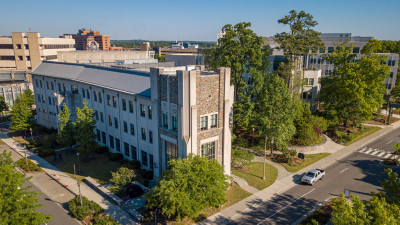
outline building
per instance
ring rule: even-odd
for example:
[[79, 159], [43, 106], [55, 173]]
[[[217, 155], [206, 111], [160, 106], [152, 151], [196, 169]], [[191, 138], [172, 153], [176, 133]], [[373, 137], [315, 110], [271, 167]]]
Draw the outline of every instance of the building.
[[165, 61], [168, 62], [174, 62], [174, 65], [177, 66], [199, 65], [204, 65], [204, 58], [202, 55], [196, 54], [172, 54], [168, 55], [165, 55]]
[[40, 33], [28, 32], [26, 37], [25, 33], [13, 32], [11, 36], [0, 36], [0, 70], [6, 70], [10, 71], [17, 70], [21, 70], [28, 71], [34, 68], [42, 61], [48, 60], [53, 61], [57, 61], [57, 51], [75, 51], [74, 45], [75, 43], [74, 39], [68, 38], [58, 38], [40, 37]]
[[154, 51], [88, 51], [58, 51], [58, 62], [77, 63], [106, 63], [110, 62], [114, 63], [120, 60], [129, 60], [154, 59]]
[[111, 51], [123, 51], [123, 49], [124, 48], [120, 47], [113, 46], [108, 49]]
[[99, 144], [109, 147], [110, 152], [121, 152], [127, 160], [135, 159], [141, 161], [143, 169], [154, 170], [155, 177], [159, 176], [166, 167], [168, 160], [178, 157], [182, 158], [191, 153], [215, 159], [224, 166], [226, 174], [230, 174], [231, 152], [231, 125], [234, 87], [230, 85], [230, 68], [219, 68], [216, 73], [209, 73], [198, 70], [190, 70], [179, 68], [151, 68], [151, 73], [143, 73], [135, 71], [114, 69], [89, 65], [52, 62], [43, 62], [32, 72], [37, 108], [38, 124], [48, 127], [58, 128], [57, 115], [65, 102], [71, 110], [71, 121], [76, 118], [75, 107], [82, 107], [82, 101], [86, 98], [89, 107], [95, 110], [97, 140]]
[[200, 48], [185, 48], [181, 47], [177, 48], [164, 48], [156, 47], [155, 50], [155, 52], [159, 54], [161, 57], [161, 55], [182, 54], [200, 54], [202, 53], [202, 49]]
[[22, 70], [9, 70], [11, 71], [4, 70], [0, 70], [0, 96], [4, 96], [5, 100], [9, 105], [9, 106], [13, 106], [14, 103], [21, 95], [26, 89], [30, 89], [33, 90], [33, 87], [30, 78], [31, 78], [27, 72], [28, 71]]
[[86, 50], [88, 45], [89, 43], [89, 45], [94, 41], [98, 43], [99, 45], [99, 50], [110, 50], [110, 46], [111, 44], [109, 35], [102, 35], [101, 36], [100, 31], [92, 31], [91, 29], [83, 28], [79, 30], [77, 34], [64, 34], [67, 35], [71, 35], [72, 37], [75, 41], [75, 46], [76, 50]]

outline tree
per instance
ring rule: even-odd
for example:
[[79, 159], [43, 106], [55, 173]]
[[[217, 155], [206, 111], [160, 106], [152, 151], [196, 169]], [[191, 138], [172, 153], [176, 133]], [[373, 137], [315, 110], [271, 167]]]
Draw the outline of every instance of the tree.
[[280, 48], [284, 50], [284, 54], [290, 66], [289, 68], [286, 68], [290, 74], [288, 74], [288, 90], [292, 84], [292, 75], [291, 71], [297, 67], [295, 65], [299, 55], [303, 55], [303, 71], [301, 80], [303, 80], [308, 57], [310, 51], [314, 52], [318, 48], [324, 47], [324, 43], [319, 36], [321, 33], [311, 29], [317, 25], [318, 25], [317, 21], [313, 20], [313, 16], [301, 10], [298, 14], [294, 9], [288, 13], [290, 14], [277, 21], [280, 24], [289, 25], [290, 29], [290, 33], [284, 32], [275, 35], [275, 41], [280, 44]]
[[218, 163], [216, 159], [210, 159], [197, 155], [190, 154], [187, 158], [183, 158], [173, 159], [168, 162], [168, 169], [163, 172], [155, 187], [145, 195], [147, 202], [146, 209], [152, 209], [157, 208], [161, 213], [166, 215], [170, 218], [176, 216], [179, 220], [186, 216], [193, 218], [198, 216], [203, 210], [209, 207], [215, 207], [225, 203], [227, 201], [225, 192], [229, 184], [228, 183], [229, 176], [224, 174], [224, 167]]
[[346, 46], [354, 46], [345, 42], [337, 45], [335, 51], [328, 55], [324, 55], [325, 59], [333, 63], [335, 67], [332, 75], [320, 79], [321, 89], [318, 99], [323, 105], [323, 107], [327, 114], [333, 117], [337, 120], [342, 122], [346, 128], [348, 120], [353, 120], [353, 125], [358, 120], [367, 120], [371, 118], [373, 113], [383, 104], [383, 94], [385, 94], [385, 87], [384, 80], [389, 76], [390, 68], [381, 63], [387, 60], [387, 56], [380, 56], [371, 52], [365, 52], [361, 59], [355, 61], [356, 54], [351, 54], [351, 49]]
[[28, 103], [26, 99], [25, 99], [23, 95], [22, 97], [18, 98], [14, 105], [13, 105], [11, 113], [11, 121], [10, 129], [13, 131], [24, 131], [28, 129], [30, 125], [28, 120], [32, 117], [32, 113], [31, 111], [28, 107]]
[[239, 149], [233, 148], [232, 147], [232, 152], [231, 156], [232, 158], [232, 162], [241, 166], [245, 165], [246, 164], [251, 163], [252, 160], [254, 160], [255, 156], [254, 154], [246, 150]]
[[32, 110], [32, 107], [35, 103], [35, 98], [31, 89], [28, 89], [24, 90], [23, 94], [23, 98], [24, 98], [26, 102], [28, 107]]
[[0, 224], [20, 225], [40, 224], [44, 222], [49, 223], [52, 219], [53, 215], [45, 215], [35, 210], [45, 207], [43, 204], [38, 204], [38, 200], [37, 195], [41, 193], [32, 192], [27, 190], [31, 187], [23, 188], [22, 186], [29, 178], [25, 178], [25, 175], [16, 171], [11, 156], [11, 152], [7, 153], [4, 151], [0, 156]]
[[61, 144], [62, 146], [67, 147], [71, 147], [71, 149], [74, 144], [76, 144], [75, 136], [76, 136], [73, 124], [70, 120], [70, 114], [71, 116], [70, 110], [66, 104], [64, 102], [64, 104], [59, 115], [58, 116], [59, 123], [59, 127], [57, 135], [57, 142]]
[[110, 180], [110, 182], [116, 185], [122, 186], [122, 187], [127, 185], [127, 184], [131, 183], [132, 179], [135, 175], [135, 172], [131, 169], [124, 167], [120, 167], [117, 172], [112, 172], [111, 170], [112, 177]]
[[9, 110], [9, 106], [8, 105], [5, 101], [5, 100], [4, 96], [0, 96], [0, 111], [3, 117], [3, 115], [4, 111], [8, 111]]
[[91, 160], [91, 154], [92, 150], [96, 148], [98, 144], [95, 140], [96, 136], [97, 135], [93, 132], [96, 126], [96, 120], [93, 119], [94, 111], [94, 110], [88, 107], [87, 106], [88, 102], [85, 98], [83, 102], [83, 107], [82, 109], [78, 107], [76, 108], [77, 114], [77, 118], [76, 122], [72, 122], [75, 128], [76, 133], [75, 140], [80, 144], [77, 149], [79, 151], [86, 155], [89, 154]]
[[157, 52], [154, 57], [154, 59], [158, 59], [160, 61], [165, 61], [165, 55], [161, 55], [161, 57]]
[[292, 97], [288, 91], [284, 82], [275, 72], [267, 76], [265, 84], [257, 97], [256, 106], [257, 117], [253, 118], [258, 128], [258, 132], [260, 136], [265, 137], [264, 162], [264, 172], [263, 179], [265, 179], [265, 160], [267, 143], [269, 139], [271, 150], [271, 157], [273, 154], [273, 144], [280, 150], [285, 149], [295, 132], [295, 129], [293, 121], [295, 114], [293, 107]]

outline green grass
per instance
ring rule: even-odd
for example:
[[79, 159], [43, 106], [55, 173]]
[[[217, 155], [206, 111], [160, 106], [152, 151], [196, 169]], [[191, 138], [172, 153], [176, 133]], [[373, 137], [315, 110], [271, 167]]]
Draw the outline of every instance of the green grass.
[[358, 133], [355, 133], [348, 135], [345, 132], [337, 131], [336, 134], [338, 136], [339, 140], [340, 141], [344, 142], [344, 145], [347, 146], [369, 135], [381, 129], [380, 127], [372, 126], [370, 127], [366, 127], [365, 129]]
[[253, 162], [245, 166], [249, 169], [246, 172], [240, 171], [234, 168], [233, 167], [232, 172], [233, 174], [242, 178], [250, 185], [260, 190], [264, 189], [269, 186], [273, 184], [277, 178], [278, 174], [278, 170], [273, 166], [269, 164], [265, 164], [265, 169], [266, 173], [265, 180], [262, 179], [263, 175], [263, 163], [261, 162]]
[[279, 163], [282, 165], [290, 172], [296, 172], [318, 161], [330, 155], [330, 153], [320, 153], [318, 154], [307, 154], [306, 153], [305, 158], [308, 158], [309, 160], [305, 162], [295, 166], [291, 166], [287, 163]]
[[228, 201], [224, 206], [224, 208], [228, 207], [252, 195], [251, 193], [241, 188], [235, 183], [228, 189], [227, 193], [227, 197]]
[[28, 159], [28, 166], [26, 163], [26, 158], [22, 158], [15, 162], [15, 164], [26, 172], [42, 172], [43, 170], [35, 163]]

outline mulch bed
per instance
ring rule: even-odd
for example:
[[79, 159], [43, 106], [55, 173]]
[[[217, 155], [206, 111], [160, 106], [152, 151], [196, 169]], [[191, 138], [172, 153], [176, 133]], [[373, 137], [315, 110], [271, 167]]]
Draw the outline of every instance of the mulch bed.
[[[284, 160], [283, 155], [280, 155], [277, 154], [273, 155], [273, 157], [269, 156], [266, 157], [268, 158], [272, 161], [278, 163], [286, 163], [288, 162]], [[301, 164], [306, 162], [309, 161], [309, 158], [305, 158], [303, 159], [297, 157], [297, 156], [293, 156], [293, 161], [290, 163], [295, 165], [293, 166], [296, 166], [301, 165]]]

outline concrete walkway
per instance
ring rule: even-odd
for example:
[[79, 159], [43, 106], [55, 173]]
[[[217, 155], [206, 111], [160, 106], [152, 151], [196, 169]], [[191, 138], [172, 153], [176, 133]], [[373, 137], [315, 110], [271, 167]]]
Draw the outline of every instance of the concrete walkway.
[[299, 183], [302, 176], [311, 169], [316, 168], [323, 169], [334, 163], [344, 157], [365, 146], [386, 133], [391, 131], [400, 127], [400, 121], [397, 122], [382, 129], [350, 145], [339, 150], [331, 150], [332, 154], [301, 170], [282, 179], [277, 179], [274, 184], [229, 207], [214, 215], [198, 223], [199, 224], [228, 224], [232, 223], [231, 219], [235, 217], [240, 216], [242, 212], [250, 209], [255, 208], [268, 201], [270, 197], [284, 192]]
[[[79, 196], [79, 190], [77, 185], [77, 181], [57, 168], [46, 161], [37, 155], [27, 150], [25, 150], [16, 142], [13, 139], [9, 138], [5, 132], [2, 133], [0, 133], [0, 139], [13, 149], [15, 144], [16, 146], [15, 151], [24, 157], [26, 152], [28, 159], [29, 159], [37, 164], [53, 179], [55, 179], [54, 175], [55, 173], [60, 177], [60, 181], [56, 181], [60, 183], [59, 190], [68, 189], [72, 193]], [[92, 200], [97, 203], [103, 208], [104, 208], [107, 214], [121, 224], [138, 224], [129, 214], [120, 207], [114, 203], [110, 200], [104, 197], [96, 191], [84, 183], [82, 183], [80, 190], [83, 196], [87, 197], [90, 200]], [[64, 187], [68, 183], [68, 188]], [[35, 182], [43, 182], [38, 180]]]

